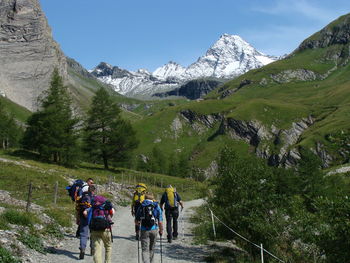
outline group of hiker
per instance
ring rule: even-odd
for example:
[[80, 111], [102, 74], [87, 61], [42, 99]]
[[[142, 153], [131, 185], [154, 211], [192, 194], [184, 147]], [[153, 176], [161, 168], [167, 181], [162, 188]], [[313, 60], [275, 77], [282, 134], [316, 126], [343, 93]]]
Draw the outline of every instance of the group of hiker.
[[[99, 263], [106, 262], [110, 263], [112, 259], [112, 241], [113, 243], [112, 227], [113, 223], [112, 218], [115, 212], [112, 203], [104, 197], [99, 195], [95, 195], [96, 188], [93, 179], [89, 178], [85, 183], [83, 180], [77, 180], [70, 186], [66, 188], [72, 200], [76, 205], [76, 222], [78, 226], [76, 237], [80, 239], [80, 243], [79, 250], [80, 248], [79, 259], [84, 259], [88, 241], [90, 238], [90, 252], [95, 263]], [[105, 260], [102, 259], [103, 245], [105, 249]]]
[[[104, 197], [99, 195], [95, 195], [96, 187], [92, 178], [85, 181], [81, 180], [76, 180], [72, 185], [67, 187], [68, 192], [72, 199], [76, 204], [76, 222], [78, 226], [76, 235], [80, 240], [80, 250], [79, 259], [84, 259], [85, 254], [88, 242], [90, 237], [90, 244], [91, 254], [95, 263], [111, 263], [113, 235], [112, 234], [112, 218], [115, 212], [112, 203]], [[156, 240], [159, 232], [162, 241], [163, 229], [163, 211], [165, 211], [167, 238], [169, 244], [178, 237], [178, 227], [179, 207], [183, 208], [184, 206], [180, 196], [176, 191], [176, 189], [170, 185], [166, 188], [159, 203], [155, 200], [154, 195], [147, 190], [147, 187], [143, 182], [136, 185], [131, 207], [131, 214], [135, 218], [134, 222], [135, 226], [135, 235], [138, 245], [141, 241], [142, 257], [143, 263], [153, 262]], [[105, 249], [105, 261], [102, 257], [103, 245]]]

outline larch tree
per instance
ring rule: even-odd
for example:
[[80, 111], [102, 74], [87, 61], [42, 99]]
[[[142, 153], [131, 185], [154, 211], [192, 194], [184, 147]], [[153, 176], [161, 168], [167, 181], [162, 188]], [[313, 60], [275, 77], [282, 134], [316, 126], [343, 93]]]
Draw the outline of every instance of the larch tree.
[[110, 161], [123, 162], [129, 157], [132, 150], [137, 147], [138, 143], [135, 132], [129, 122], [122, 119], [120, 115], [120, 110], [117, 104], [113, 102], [112, 98], [104, 88], [100, 88], [96, 93], [93, 99], [91, 107], [89, 111], [84, 130], [84, 149], [90, 156], [94, 160], [100, 160], [104, 163], [104, 168], [108, 170]]
[[78, 147], [77, 143], [78, 137], [78, 131], [76, 127], [79, 120], [73, 115], [72, 102], [68, 92], [68, 88], [64, 86], [62, 77], [59, 74], [57, 70], [54, 70], [49, 90], [44, 92], [43, 96], [39, 99], [40, 109], [29, 118], [27, 124], [28, 126], [25, 132], [22, 144], [25, 149], [36, 151], [40, 154], [41, 158], [48, 161], [52, 161], [59, 164], [70, 165], [74, 164], [78, 156]]

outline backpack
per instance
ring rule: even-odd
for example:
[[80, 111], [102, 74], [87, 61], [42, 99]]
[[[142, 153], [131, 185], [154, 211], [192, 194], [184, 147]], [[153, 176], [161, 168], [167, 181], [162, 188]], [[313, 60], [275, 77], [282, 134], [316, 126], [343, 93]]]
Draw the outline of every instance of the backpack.
[[173, 187], [169, 187], [165, 189], [165, 191], [167, 199], [167, 204], [168, 204], [170, 208], [174, 208], [178, 207], [178, 203], [177, 201], [175, 189]]
[[156, 224], [158, 216], [159, 216], [157, 211], [155, 208], [157, 207], [157, 203], [154, 202], [146, 206], [142, 205], [142, 213], [140, 218], [141, 220], [141, 225], [145, 227], [150, 228], [154, 226]]
[[69, 186], [66, 187], [66, 189], [68, 193], [69, 196], [71, 197], [72, 201], [76, 201], [80, 199], [82, 195], [83, 192], [82, 191], [83, 187], [87, 185], [87, 183], [80, 179], [76, 180], [75, 180], [73, 184]]
[[145, 198], [145, 194], [147, 190], [147, 186], [145, 184], [141, 183], [140, 183], [136, 186], [134, 194], [133, 199], [134, 204], [137, 206], [143, 202]]
[[113, 207], [112, 203], [108, 200], [102, 196], [94, 196], [92, 200], [92, 207], [89, 211], [88, 216], [88, 221], [89, 227], [91, 230], [98, 231], [103, 231], [111, 226], [113, 223], [111, 220], [109, 212]]

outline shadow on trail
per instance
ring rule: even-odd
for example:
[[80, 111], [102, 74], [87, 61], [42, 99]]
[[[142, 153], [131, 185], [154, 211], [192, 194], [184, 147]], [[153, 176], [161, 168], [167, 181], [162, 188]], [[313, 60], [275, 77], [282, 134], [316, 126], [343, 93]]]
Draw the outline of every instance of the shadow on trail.
[[78, 260], [80, 258], [78, 257], [79, 253], [78, 252], [74, 252], [62, 249], [52, 248], [50, 248], [50, 253], [58, 255], [62, 255], [72, 259]]
[[[163, 241], [163, 257], [166, 257], [170, 259], [174, 259], [192, 262], [205, 262], [204, 258], [207, 252], [204, 248], [200, 247], [189, 247], [183, 246], [180, 244], [174, 243], [177, 242], [181, 242], [180, 240], [173, 243], [169, 244]], [[158, 247], [156, 247], [155, 253], [160, 255], [160, 251], [159, 244], [158, 242]]]
[[113, 235], [113, 239], [116, 240], [126, 240], [133, 241], [137, 242], [135, 238], [135, 235], [132, 235], [128, 237]]

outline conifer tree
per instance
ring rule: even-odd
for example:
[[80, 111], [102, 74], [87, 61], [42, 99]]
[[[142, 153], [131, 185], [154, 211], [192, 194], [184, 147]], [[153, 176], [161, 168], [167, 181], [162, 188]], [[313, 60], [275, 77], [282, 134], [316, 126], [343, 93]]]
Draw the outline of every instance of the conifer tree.
[[0, 147], [3, 149], [7, 149], [11, 147], [16, 146], [19, 140], [19, 138], [22, 132], [20, 127], [19, 126], [16, 122], [13, 116], [11, 115], [6, 111], [4, 106], [2, 102], [0, 100]]
[[73, 116], [72, 106], [72, 102], [69, 96], [67, 87], [63, 85], [63, 80], [56, 69], [54, 71], [50, 87], [39, 100], [40, 110], [34, 113], [29, 119], [27, 123], [28, 127], [25, 132], [23, 140], [23, 147], [26, 149], [37, 151], [44, 160], [66, 165], [73, 165], [78, 155], [77, 139], [78, 138], [76, 126], [79, 120]]
[[117, 104], [113, 102], [112, 98], [104, 88], [100, 88], [96, 93], [93, 99], [91, 107], [89, 111], [85, 126], [84, 132], [85, 151], [89, 154], [91, 158], [95, 158], [95, 160], [102, 160], [105, 168], [108, 169], [110, 161], [123, 162], [128, 158], [132, 150], [137, 147], [138, 143], [135, 134], [136, 134], [130, 123], [122, 119], [120, 115], [120, 110]]

